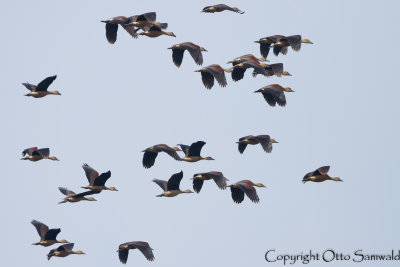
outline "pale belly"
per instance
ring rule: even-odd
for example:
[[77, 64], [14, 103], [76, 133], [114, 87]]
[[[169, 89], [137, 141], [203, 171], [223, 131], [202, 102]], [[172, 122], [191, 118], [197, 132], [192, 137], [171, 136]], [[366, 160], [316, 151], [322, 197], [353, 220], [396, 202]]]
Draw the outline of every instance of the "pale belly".
[[31, 92], [30, 95], [35, 98], [40, 98], [45, 96], [49, 93], [46, 91], [41, 91], [37, 92]]
[[181, 159], [184, 161], [189, 162], [196, 162], [202, 159], [201, 157], [185, 157]]
[[174, 197], [180, 194], [181, 192], [177, 190], [170, 190], [172, 191], [168, 191], [164, 193], [164, 196], [167, 197]]

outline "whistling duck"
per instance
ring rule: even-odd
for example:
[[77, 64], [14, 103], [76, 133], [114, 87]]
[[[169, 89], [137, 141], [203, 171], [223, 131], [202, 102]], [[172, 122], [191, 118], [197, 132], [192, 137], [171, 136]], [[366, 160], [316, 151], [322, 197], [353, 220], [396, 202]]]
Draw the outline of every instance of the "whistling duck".
[[180, 156], [175, 152], [177, 151], [181, 151], [179, 148], [175, 147], [169, 147], [168, 145], [164, 144], [159, 144], [150, 147], [142, 151], [143, 152], [144, 152], [142, 163], [144, 168], [149, 168], [153, 166], [155, 162], [156, 156], [157, 158], [158, 153], [163, 152], [167, 153], [170, 156], [176, 160], [179, 161], [181, 160]]
[[154, 25], [147, 30], [143, 32], [139, 33], [139, 35], [144, 35], [153, 38], [158, 37], [162, 35], [173, 36], [171, 37], [176, 37], [174, 33], [172, 32], [166, 32], [161, 30], [161, 28]]
[[183, 191], [179, 189], [179, 186], [181, 181], [183, 177], [183, 173], [181, 170], [181, 172], [173, 174], [168, 181], [168, 182], [163, 180], [153, 179], [153, 182], [160, 186], [163, 190], [164, 192], [161, 194], [156, 196], [159, 197], [174, 197], [180, 194], [185, 193], [193, 193], [192, 191], [188, 189]]
[[24, 96], [31, 96], [35, 98], [41, 98], [47, 95], [61, 95], [57, 90], [53, 91], [47, 91], [48, 88], [57, 77], [57, 75], [55, 75], [46, 78], [37, 85], [35, 85], [28, 83], [22, 83], [27, 89], [32, 91]]
[[174, 63], [178, 68], [181, 65], [184, 53], [185, 50], [189, 50], [188, 51], [194, 60], [198, 65], [202, 65], [203, 63], [202, 51], [207, 51], [207, 50], [191, 42], [183, 42], [185, 43], [176, 44], [171, 47], [167, 48], [172, 50], [172, 58]]
[[285, 55], [287, 53], [287, 49], [282, 49], [290, 46], [294, 51], [299, 51], [301, 47], [301, 44], [304, 43], [313, 44], [310, 40], [306, 39], [301, 39], [301, 35], [292, 35], [294, 36], [289, 36], [281, 38], [276, 42], [272, 45], [274, 54], [277, 56], [281, 53]]
[[231, 64], [234, 66], [238, 64], [248, 60], [252, 60], [258, 62], [268, 62], [268, 60], [266, 58], [262, 57], [258, 58], [251, 54], [247, 54], [236, 58], [231, 61], [228, 61], [227, 64], [233, 63]]
[[60, 192], [68, 197], [63, 198], [63, 201], [59, 202], [59, 204], [68, 202], [75, 203], [73, 202], [78, 202], [83, 200], [90, 201], [98, 201], [92, 197], [85, 197], [85, 196], [97, 193], [94, 191], [88, 191], [77, 194], [74, 192], [63, 187], [59, 187]]
[[312, 172], [307, 173], [303, 178], [303, 183], [304, 183], [308, 181], [317, 182], [322, 182], [327, 180], [338, 181], [344, 181], [337, 177], [330, 177], [328, 174], [330, 167], [331, 166], [323, 166]]
[[[49, 156], [50, 152], [49, 148], [45, 148], [39, 149], [36, 147], [32, 147], [24, 150], [22, 153], [23, 158], [20, 159], [23, 160], [28, 160], [36, 162], [37, 161], [44, 159], [49, 159], [55, 161], [60, 161], [54, 156]], [[29, 154], [26, 156], [24, 155]]]
[[126, 265], [126, 263], [128, 259], [129, 249], [137, 249], [141, 251], [148, 261], [153, 261], [155, 257], [154, 256], [152, 250], [153, 250], [149, 245], [147, 242], [139, 241], [135, 241], [131, 242], [127, 242], [119, 245], [118, 253], [120, 262]]
[[85, 254], [84, 252], [80, 250], [76, 251], [72, 251], [73, 247], [74, 247], [74, 243], [70, 243], [68, 244], [62, 245], [55, 249], [50, 250], [50, 251], [47, 256], [49, 261], [50, 259], [50, 258], [54, 256], [59, 257], [65, 257], [72, 254]]
[[224, 177], [223, 172], [212, 171], [211, 172], [194, 174], [192, 179], [193, 181], [193, 188], [196, 193], [200, 192], [202, 187], [205, 180], [209, 180], [213, 179], [217, 185], [220, 189], [226, 189], [226, 181], [228, 181], [228, 179]]
[[284, 92], [294, 92], [291, 88], [287, 87], [285, 88], [278, 84], [270, 84], [272, 85], [265, 86], [258, 90], [253, 93], [262, 93], [263, 96], [266, 101], [270, 106], [275, 106], [277, 102], [279, 106], [285, 106], [286, 104], [286, 100]]
[[267, 77], [275, 75], [278, 77], [285, 76], [292, 76], [291, 74], [286, 71], [283, 71], [283, 64], [281, 63], [277, 63], [273, 64], [259, 64], [264, 68], [265, 72], [261, 73], [260, 73], [258, 69], [254, 69], [253, 74], [252, 72], [253, 77], [255, 77], [259, 74], [262, 74]]
[[61, 232], [61, 228], [52, 229], [48, 229], [50, 228], [46, 225], [36, 220], [32, 220], [31, 222], [35, 227], [40, 237], [40, 241], [36, 243], [31, 244], [34, 245], [40, 245], [45, 247], [50, 246], [56, 243], [69, 243], [68, 241], [64, 240], [56, 240], [57, 235]]
[[243, 180], [228, 186], [231, 190], [231, 195], [234, 202], [239, 204], [240, 203], [244, 200], [244, 194], [248, 195], [247, 196], [252, 202], [257, 203], [259, 202], [259, 198], [257, 194], [256, 190], [254, 186], [259, 187], [266, 187], [261, 183], [253, 183], [252, 181], [248, 180]]
[[148, 12], [150, 13], [145, 13], [140, 15], [136, 15], [129, 18], [125, 21], [125, 25], [132, 25], [141, 29], [144, 31], [148, 30], [153, 25], [158, 27], [162, 29], [166, 29], [168, 27], [168, 23], [164, 23], [156, 22], [156, 12]]
[[272, 143], [278, 143], [277, 141], [273, 139], [268, 135], [258, 135], [256, 136], [251, 135], [240, 138], [238, 142], [238, 149], [241, 154], [243, 153], [249, 143], [251, 145], [261, 144], [262, 147], [265, 152], [270, 153], [271, 153], [272, 149]]
[[108, 41], [110, 44], [114, 44], [116, 42], [117, 38], [118, 25], [121, 25], [132, 37], [136, 38], [138, 37], [136, 31], [137, 31], [133, 25], [129, 25], [125, 24], [130, 18], [128, 18], [124, 16], [118, 16], [107, 20], [101, 21], [102, 22], [107, 24], [105, 25], [106, 31], [106, 37]]
[[241, 14], [242, 14], [246, 13], [242, 11], [235, 7], [231, 7], [224, 4], [216, 4], [218, 5], [209, 6], [205, 6], [207, 7], [203, 8], [202, 12], [207, 13], [221, 12], [226, 10], [234, 12]]
[[264, 64], [262, 65], [255, 60], [247, 59], [249, 60], [244, 61], [233, 66], [231, 75], [233, 81], [238, 81], [242, 79], [243, 79], [245, 71], [249, 68], [253, 68], [255, 70], [252, 72], [256, 72], [258, 74], [262, 74], [266, 76], [269, 76], [268, 72], [264, 69]]
[[227, 84], [225, 74], [224, 72], [232, 72], [232, 70], [230, 69], [225, 69], [221, 67], [221, 66], [217, 64], [213, 64], [206, 67], [201, 68], [200, 70], [196, 70], [195, 72], [201, 72], [202, 80], [204, 85], [207, 89], [211, 89], [213, 87], [214, 83], [214, 77], [220, 85], [222, 87], [226, 87]]
[[[270, 36], [262, 38], [261, 38], [257, 41], [254, 42], [260, 44], [260, 51], [261, 55], [265, 58], [268, 56], [271, 46], [280, 39], [286, 37], [282, 35], [272, 35], [274, 36]], [[283, 48], [286, 50], [287, 50], [287, 48]]]
[[194, 143], [193, 143], [189, 146], [181, 144], [178, 144], [181, 148], [184, 153], [185, 153], [185, 157], [182, 158], [182, 161], [191, 162], [196, 162], [202, 160], [215, 160], [211, 157], [201, 157], [200, 154], [202, 148], [206, 143], [203, 141], [199, 141]]
[[86, 163], [81, 166], [84, 170], [89, 183], [89, 186], [82, 187], [80, 188], [89, 189], [96, 192], [94, 193], [99, 193], [103, 190], [118, 191], [115, 187], [106, 187], [105, 184], [107, 180], [111, 177], [111, 171], [106, 172], [99, 175], [99, 173], [87, 164]]

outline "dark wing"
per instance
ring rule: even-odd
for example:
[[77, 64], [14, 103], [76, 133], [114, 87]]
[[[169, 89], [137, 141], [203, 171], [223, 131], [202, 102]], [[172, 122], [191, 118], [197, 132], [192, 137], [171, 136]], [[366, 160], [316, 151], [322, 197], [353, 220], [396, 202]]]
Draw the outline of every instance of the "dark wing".
[[290, 45], [294, 51], [299, 51], [301, 47], [301, 35], [293, 35], [291, 36], [287, 36], [286, 38], [288, 41]]
[[275, 106], [276, 104], [276, 100], [274, 96], [275, 95], [273, 95], [268, 92], [262, 92], [262, 94], [267, 103], [271, 106]]
[[33, 154], [31, 153], [39, 148], [37, 147], [30, 147], [32, 148], [28, 148], [24, 150], [23, 149], [22, 156], [25, 156], [26, 154], [31, 155]]
[[269, 53], [271, 44], [261, 43], [260, 44], [260, 51], [261, 55], [265, 58], [267, 58], [267, 57]]
[[156, 31], [161, 32], [161, 28], [158, 27], [154, 25], [151, 27], [150, 28], [148, 31]]
[[243, 154], [243, 153], [247, 146], [247, 143], [240, 143], [239, 141], [238, 145], [238, 149], [241, 154]]
[[197, 46], [192, 46], [192, 45], [185, 43], [181, 43], [183, 44], [179, 44], [183, 47], [187, 50], [188, 50], [192, 57], [196, 63], [196, 64], [201, 65], [203, 64], [203, 59], [202, 54], [200, 49], [201, 48], [196, 45]]
[[281, 63], [274, 63], [276, 64], [272, 64], [268, 65], [273, 72], [274, 74], [275, 75], [279, 77], [282, 75], [283, 71], [283, 64]]
[[111, 171], [110, 171], [103, 173], [94, 180], [94, 184], [92, 185], [97, 186], [104, 186], [106, 182], [111, 176]]
[[228, 179], [224, 177], [222, 173], [220, 172], [214, 172], [214, 171], [212, 172], [204, 173], [203, 175], [207, 176], [213, 179], [217, 185], [220, 189], [225, 189], [226, 187], [226, 182]]
[[210, 68], [208, 69], [210, 73], [211, 73], [220, 85], [221, 87], [225, 87], [227, 84], [226, 80], [225, 73], [224, 71], [219, 71], [212, 69], [214, 68]]
[[179, 190], [179, 185], [183, 177], [183, 171], [181, 171], [181, 172], [173, 174], [168, 181], [167, 186], [167, 191], [174, 190]]
[[137, 243], [136, 245], [137, 249], [139, 249], [146, 258], [149, 261], [153, 261], [155, 257], [154, 256], [152, 250], [149, 245], [145, 242], [135, 242]]
[[196, 193], [199, 193], [200, 192], [204, 182], [204, 180], [198, 178], [194, 178], [193, 181], [193, 188]]
[[173, 158], [178, 161], [181, 161], [181, 157], [178, 155], [176, 151], [170, 148], [165, 146], [161, 146], [157, 145], [156, 148], [161, 150], [162, 151], [166, 153]]
[[128, 260], [129, 250], [130, 249], [119, 249], [118, 252], [119, 259], [121, 263], [126, 264], [127, 260]]
[[234, 202], [239, 204], [240, 203], [244, 200], [244, 193], [241, 189], [234, 187], [231, 186], [231, 195]]
[[67, 196], [72, 196], [76, 195], [76, 193], [72, 191], [67, 189], [67, 188], [62, 187], [58, 187], [58, 188], [60, 191], [62, 193]]
[[157, 158], [158, 153], [154, 152], [146, 151], [143, 156], [143, 161], [142, 159], [143, 167], [145, 168], [149, 168], [153, 166], [155, 162], [156, 156]]
[[50, 154], [49, 148], [41, 148], [43, 149], [39, 149], [32, 152], [32, 155], [39, 155], [43, 157], [44, 158], [48, 158]]
[[48, 77], [39, 83], [36, 88], [35, 91], [47, 91], [47, 89], [51, 84], [57, 77], [57, 75], [52, 76]]
[[189, 150], [190, 146], [182, 144], [177, 144], [182, 148], [180, 149], [184, 152], [185, 156], [188, 156], [189, 152]]
[[50, 229], [45, 235], [45, 239], [43, 240], [56, 240], [57, 235], [61, 232], [61, 229], [59, 228], [55, 229]]
[[238, 183], [238, 187], [244, 192], [251, 201], [257, 203], [259, 202], [259, 198], [257, 194], [256, 190], [249, 182], [245, 182], [243, 183]]
[[172, 57], [174, 64], [178, 67], [180, 67], [181, 64], [183, 59], [184, 51], [185, 50], [179, 49], [175, 49], [177, 48], [173, 49], [172, 50]]
[[233, 82], [234, 81], [238, 81], [242, 79], [243, 79], [245, 71], [246, 71], [246, 69], [241, 67], [237, 67], [235, 66], [232, 71], [231, 74]]
[[74, 243], [70, 243], [62, 245], [57, 248], [57, 251], [72, 251], [73, 247], [74, 247]]
[[74, 195], [74, 197], [78, 198], [83, 197], [85, 196], [99, 193], [98, 191], [94, 191], [90, 190], [91, 191], [87, 191]]
[[108, 41], [110, 44], [114, 44], [116, 42], [117, 38], [118, 24], [108, 23], [107, 22], [105, 27], [106, 29], [106, 37]]
[[137, 31], [133, 25], [125, 24], [121, 24], [121, 25], [132, 37], [137, 38], [138, 38]]
[[209, 72], [201, 72], [202, 80], [204, 85], [207, 89], [211, 89], [213, 87], [214, 83], [214, 76]]
[[148, 12], [150, 13], [145, 13], [136, 17], [136, 21], [144, 21], [155, 22], [156, 20], [156, 12]]
[[254, 139], [257, 140], [258, 140], [262, 147], [265, 152], [270, 153], [272, 150], [272, 145], [271, 140], [269, 136], [255, 136]]
[[153, 179], [152, 181], [161, 187], [164, 192], [168, 191], [167, 190], [167, 186], [168, 182], [163, 180]]
[[200, 153], [202, 148], [206, 143], [203, 141], [197, 141], [199, 142], [192, 143], [189, 149], [188, 155], [189, 157], [196, 156], [200, 156]]
[[312, 173], [312, 176], [323, 175], [327, 175], [329, 171], [330, 167], [331, 166], [325, 166], [321, 167], [316, 170]]
[[36, 220], [32, 220], [31, 222], [35, 227], [41, 239], [41, 241], [45, 240], [45, 236], [48, 231], [49, 231], [49, 227], [46, 225]]
[[313, 173], [317, 172], [315, 170], [314, 172], [310, 172], [305, 174], [303, 178], [303, 180], [307, 179], [309, 177], [313, 176]]
[[86, 163], [82, 165], [83, 170], [84, 169], [86, 177], [87, 177], [89, 184], [89, 185], [93, 185], [93, 184], [95, 180], [99, 175], [99, 173], [94, 169], [87, 164]]
[[273, 48], [273, 52], [277, 57], [281, 51], [282, 51], [283, 47], [279, 45], [278, 46], [274, 46]]
[[22, 83], [27, 89], [31, 91], [35, 91], [37, 86], [29, 83]]

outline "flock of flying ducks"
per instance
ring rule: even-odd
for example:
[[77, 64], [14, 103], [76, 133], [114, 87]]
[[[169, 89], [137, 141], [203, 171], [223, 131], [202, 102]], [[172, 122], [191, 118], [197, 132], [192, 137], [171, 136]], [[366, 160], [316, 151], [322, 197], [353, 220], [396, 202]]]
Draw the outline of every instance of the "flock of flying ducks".
[[[242, 80], [247, 69], [252, 68], [254, 77], [260, 74], [266, 76], [291, 76], [288, 72], [283, 70], [283, 63], [264, 64], [271, 48], [276, 56], [280, 54], [286, 55], [290, 46], [294, 51], [299, 51], [302, 43], [313, 44], [307, 39], [302, 39], [300, 35], [287, 36], [273, 35], [258, 40], [262, 57], [258, 58], [251, 54], [247, 54], [229, 61], [228, 64], [232, 64], [232, 68], [224, 68], [217, 64], [213, 64], [195, 71], [201, 73], [203, 84], [209, 90], [214, 86], [214, 78], [223, 88], [227, 85], [225, 72], [231, 73], [232, 79], [237, 81]], [[116, 43], [119, 25], [134, 38], [143, 35], [153, 38], [163, 35], [176, 37], [174, 33], [163, 31], [168, 27], [168, 23], [156, 22], [156, 12], [151, 12], [129, 17], [119, 16], [104, 21], [106, 30], [106, 39], [111, 44]], [[201, 191], [204, 181], [213, 179], [219, 189], [230, 188], [232, 200], [236, 203], [242, 203], [245, 194], [252, 202], [256, 203], [260, 202], [255, 187], [266, 187], [261, 183], [255, 183], [249, 180], [244, 180], [228, 185], [227, 184], [228, 179], [219, 170], [193, 174], [193, 189], [197, 194]], [[145, 149], [142, 162], [144, 168], [152, 168], [159, 153], [164, 152], [177, 161], [196, 162], [202, 160], [214, 160], [211, 156], [203, 157], [199, 154], [206, 143], [202, 141], [198, 141], [190, 145], [178, 144], [179, 147], [171, 147], [165, 144], [157, 144]], [[59, 203], [87, 201], [97, 201], [88, 195], [99, 194], [102, 190], [119, 191], [114, 187], [108, 187], [104, 185], [111, 176], [111, 170], [101, 174], [87, 164], [82, 165], [89, 184], [81, 188], [88, 190], [78, 194], [63, 187], [59, 187], [60, 192], [66, 196]], [[30, 221], [35, 227], [40, 237], [40, 241], [33, 244], [47, 247], [57, 243], [65, 243], [55, 249], [50, 250], [47, 256], [49, 260], [52, 256], [65, 257], [72, 254], [86, 254], [81, 251], [73, 251], [74, 243], [56, 239], [61, 229], [51, 229], [46, 225], [36, 220]], [[207, 50], [191, 42], [185, 42], [171, 46], [173, 62], [177, 67], [181, 66], [185, 49], [189, 52], [196, 64], [203, 65], [203, 59], [202, 52]], [[294, 92], [291, 88], [283, 87], [278, 84], [272, 84], [255, 91], [254, 93], [261, 93], [270, 106], [286, 106], [285, 92]], [[180, 190], [180, 183], [183, 177], [183, 171], [172, 175], [168, 181], [154, 179], [153, 182], [160, 186], [163, 192], [156, 197], [174, 197], [180, 194], [193, 193], [190, 189]], [[240, 138], [237, 143], [239, 152], [243, 154], [247, 146], [260, 144], [263, 150], [268, 153], [272, 153], [272, 143], [279, 143], [268, 135], [251, 135]], [[121, 262], [125, 264], [128, 258], [129, 249], [139, 249], [148, 261], [154, 261], [152, 249], [147, 242], [139, 241], [125, 242], [119, 246], [117, 251]], [[54, 75], [45, 79], [36, 85], [28, 83], [22, 83], [31, 92], [25, 95], [40, 98], [49, 95], [62, 95], [57, 91], [48, 91], [47, 89], [58, 76]], [[49, 148], [30, 147], [22, 151], [23, 160], [38, 161], [44, 159], [58, 161], [57, 157], [51, 156]], [[341, 178], [328, 176], [329, 166], [323, 166], [312, 172], [307, 173], [302, 181], [322, 182], [327, 180], [342, 181]], [[223, 4], [205, 7], [202, 12], [208, 13], [221, 12], [225, 10], [243, 14], [244, 12], [235, 7], [230, 7]], [[184, 153], [183, 157], [178, 155], [179, 150]]]

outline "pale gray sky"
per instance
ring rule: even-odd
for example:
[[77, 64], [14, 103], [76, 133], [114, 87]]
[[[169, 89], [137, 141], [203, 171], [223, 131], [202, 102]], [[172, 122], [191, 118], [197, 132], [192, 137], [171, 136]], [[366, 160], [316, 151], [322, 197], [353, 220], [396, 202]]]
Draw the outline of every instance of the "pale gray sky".
[[[137, 240], [147, 241], [154, 249], [155, 261], [151, 263], [136, 251], [131, 251], [127, 265], [134, 266], [265, 266], [264, 253], [269, 249], [275, 249], [280, 253], [298, 253], [309, 250], [322, 251], [328, 248], [351, 254], [358, 249], [373, 253], [386, 253], [399, 248], [399, 178], [397, 174], [400, 129], [398, 125], [400, 92], [397, 83], [399, 53], [395, 46], [400, 42], [398, 32], [398, 1], [231, 1], [223, 2], [247, 12], [242, 15], [230, 12], [206, 14], [200, 12], [204, 6], [220, 3], [209, 1], [38, 1], [7, 1], [0, 10], [3, 41], [0, 49], [3, 93], [0, 101], [3, 179], [0, 200], [3, 236], [0, 248], [4, 266], [44, 266], [49, 248], [31, 246], [40, 239], [30, 221], [35, 219], [62, 230], [58, 237], [75, 243], [75, 248], [85, 251], [87, 255], [51, 259], [52, 266], [121, 266], [116, 251], [120, 243]], [[234, 83], [227, 75], [228, 86], [224, 89], [216, 85], [210, 90], [204, 89], [200, 74], [193, 71], [199, 68], [186, 52], [181, 68], [174, 67], [168, 47], [176, 43], [191, 41], [206, 48], [204, 66], [216, 63], [226, 67], [227, 61], [247, 53], [259, 54], [259, 47], [254, 41], [273, 34], [291, 35], [298, 34], [313, 41], [315, 45], [304, 45], [298, 53], [290, 49], [286, 56], [269, 56], [271, 63], [283, 62], [285, 69], [294, 76], [280, 78], [252, 77], [248, 70], [243, 80]], [[264, 183], [268, 188], [258, 190], [261, 203], [255, 204], [246, 199], [239, 206], [232, 201], [229, 190], [220, 191], [213, 182], [206, 182], [200, 194], [183, 195], [170, 199], [154, 197], [161, 190], [151, 179], [166, 179], [182, 169], [184, 173], [181, 189], [192, 188], [190, 177], [196, 172], [221, 171], [231, 182], [246, 179]], [[120, 15], [130, 16], [156, 10], [158, 21], [167, 22], [177, 38], [167, 37], [133, 39], [120, 28], [115, 46], [106, 42], [103, 20]], [[117, 187], [120, 192], [104, 192], [95, 196], [96, 202], [57, 205], [62, 196], [56, 187], [64, 186], [76, 192], [87, 183], [82, 167], [85, 162], [100, 172], [113, 171], [108, 185]], [[142, 168], [142, 150], [154, 144], [189, 144], [199, 140], [207, 142], [201, 153], [217, 160], [194, 163], [178, 162], [165, 155], [160, 155], [151, 169]], [[272, 108], [254, 91], [273, 82], [290, 87], [296, 92], [287, 94], [287, 106]], [[235, 143], [238, 138], [250, 134], [269, 134], [278, 141], [271, 154], [265, 154], [259, 146], [250, 146], [241, 156]], [[53, 74], [59, 75], [49, 89], [61, 91], [62, 96], [50, 96], [40, 99], [27, 98], [22, 82], [36, 83]], [[48, 147], [61, 161], [28, 162], [19, 160], [21, 151], [30, 146]], [[330, 175], [341, 177], [345, 182], [300, 183], [304, 174], [324, 165], [331, 165]], [[335, 262], [328, 266], [349, 265], [353, 262]], [[384, 262], [379, 265], [395, 266], [395, 262]], [[376, 266], [377, 262], [367, 262], [362, 266]], [[322, 261], [308, 265], [321, 267]]]

